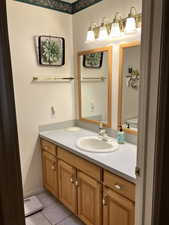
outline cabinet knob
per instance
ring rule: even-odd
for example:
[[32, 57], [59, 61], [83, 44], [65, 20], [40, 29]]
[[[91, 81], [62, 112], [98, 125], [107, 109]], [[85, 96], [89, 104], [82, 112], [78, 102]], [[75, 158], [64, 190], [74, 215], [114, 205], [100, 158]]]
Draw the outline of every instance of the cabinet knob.
[[75, 184], [75, 186], [78, 187], [79, 185], [79, 183], [76, 179]]
[[72, 178], [70, 178], [70, 182], [73, 183], [74, 183], [74, 179]]
[[117, 190], [121, 190], [121, 186], [119, 184], [115, 184], [114, 186]]
[[56, 169], [56, 163], [54, 161], [52, 166], [51, 169], [55, 171]]
[[43, 149], [48, 150], [48, 147], [46, 146], [43, 147], [45, 148]]
[[56, 170], [56, 167], [54, 166], [51, 167], [52, 170]]

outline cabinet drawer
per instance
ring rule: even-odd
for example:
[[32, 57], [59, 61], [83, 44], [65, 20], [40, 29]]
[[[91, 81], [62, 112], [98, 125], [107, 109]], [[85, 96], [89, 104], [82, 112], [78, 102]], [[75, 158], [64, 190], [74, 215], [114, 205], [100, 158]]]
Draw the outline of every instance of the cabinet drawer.
[[133, 201], [135, 201], [135, 186], [134, 184], [129, 182], [124, 179], [109, 172], [104, 170], [104, 184], [120, 194], [124, 196]]
[[44, 150], [49, 153], [55, 156], [56, 156], [56, 146], [53, 144], [45, 140], [41, 139], [41, 144], [42, 150]]
[[58, 158], [61, 159], [74, 167], [87, 174], [91, 177], [95, 178], [96, 180], [101, 181], [101, 168], [81, 158], [65, 150], [58, 147]]

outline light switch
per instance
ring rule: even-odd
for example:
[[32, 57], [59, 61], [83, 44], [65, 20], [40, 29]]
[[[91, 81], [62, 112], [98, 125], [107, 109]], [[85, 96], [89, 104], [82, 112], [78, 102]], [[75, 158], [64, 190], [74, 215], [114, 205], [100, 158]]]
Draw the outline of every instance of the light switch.
[[94, 112], [95, 108], [94, 102], [91, 102], [90, 105], [90, 111], [93, 112]]
[[55, 115], [56, 111], [54, 107], [55, 106], [51, 106], [51, 111], [52, 115]]

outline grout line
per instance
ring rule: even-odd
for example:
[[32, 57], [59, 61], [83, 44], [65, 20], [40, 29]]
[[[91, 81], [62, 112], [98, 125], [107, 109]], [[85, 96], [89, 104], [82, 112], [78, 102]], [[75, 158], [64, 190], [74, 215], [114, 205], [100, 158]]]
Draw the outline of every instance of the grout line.
[[52, 225], [52, 224], [47, 217], [43, 214], [41, 215], [47, 220], [50, 225]]
[[[57, 223], [56, 224], [52, 224], [50, 220], [42, 213], [43, 217], [48, 221], [50, 225], [55, 225], [59, 224], [69, 217], [71, 217], [73, 214], [68, 215], [61, 220]], [[47, 206], [47, 208], [48, 208], [48, 207]], [[42, 211], [43, 211], [43, 210], [42, 209]]]
[[43, 217], [47, 220], [50, 225], [52, 225], [52, 223], [50, 222], [48, 218], [46, 218], [46, 216], [41, 213]]
[[72, 216], [73, 215], [69, 215], [63, 219], [54, 225], [58, 225], [68, 218]]
[[[41, 213], [45, 220], [46, 219], [50, 225], [58, 225], [68, 218], [72, 217], [73, 215], [73, 213], [68, 209], [59, 201], [56, 201], [59, 203], [66, 209], [70, 212], [70, 214], [66, 216], [58, 222], [56, 224], [52, 224], [50, 220], [43, 214], [43, 210], [42, 209]], [[52, 205], [54, 204], [52, 204], [47, 207], [44, 206], [44, 209], [46, 209], [50, 207]], [[38, 196], [39, 195], [36, 195], [40, 202], [43, 204]]]

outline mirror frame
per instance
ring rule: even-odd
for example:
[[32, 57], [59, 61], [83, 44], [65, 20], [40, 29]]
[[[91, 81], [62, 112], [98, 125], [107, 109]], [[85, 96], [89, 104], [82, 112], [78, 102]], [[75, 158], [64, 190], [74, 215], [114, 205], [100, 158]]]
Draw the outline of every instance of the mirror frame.
[[[120, 45], [119, 52], [119, 57], [120, 55], [119, 62], [119, 83], [118, 100], [118, 125], [117, 129], [119, 130], [122, 125], [122, 111], [123, 95], [123, 72], [124, 56], [124, 50], [125, 48], [136, 47], [141, 45], [141, 42], [139, 41], [135, 41], [133, 42], [122, 44]], [[128, 128], [123, 128], [123, 131], [129, 134], [136, 135], [138, 134], [138, 131], [133, 130]]]
[[78, 55], [77, 63], [78, 67], [78, 89], [79, 107], [79, 120], [86, 122], [87, 122], [99, 125], [99, 121], [95, 120], [90, 120], [82, 117], [82, 107], [81, 102], [82, 104], [81, 97], [81, 73], [80, 56], [82, 56], [86, 54], [88, 54], [100, 52], [107, 52], [108, 54], [108, 91], [107, 108], [107, 123], [102, 124], [106, 127], [111, 128], [112, 122], [112, 114], [111, 116], [112, 108], [112, 46], [108, 46], [108, 47], [97, 48], [89, 50], [79, 52]]

